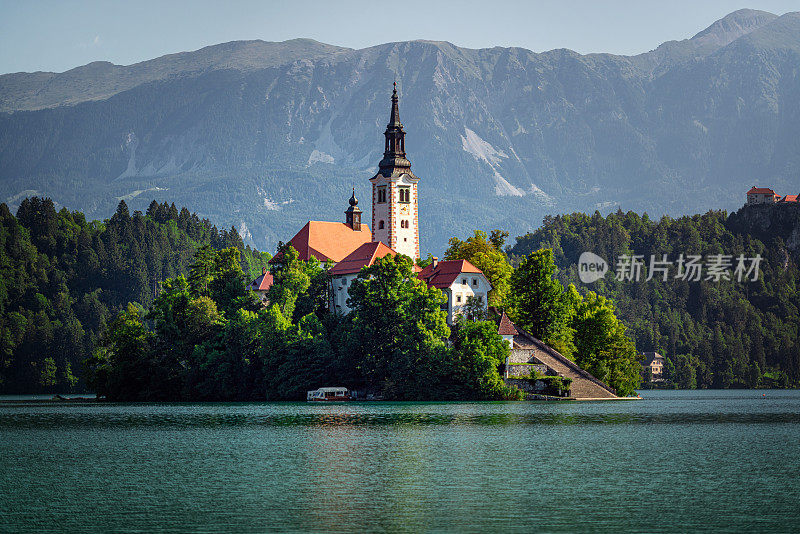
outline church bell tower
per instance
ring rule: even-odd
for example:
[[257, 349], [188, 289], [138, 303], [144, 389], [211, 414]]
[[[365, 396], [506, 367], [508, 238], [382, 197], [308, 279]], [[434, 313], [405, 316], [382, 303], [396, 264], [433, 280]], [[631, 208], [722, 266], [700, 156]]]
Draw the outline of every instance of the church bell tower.
[[372, 230], [373, 242], [380, 241], [397, 252], [408, 256], [415, 260], [420, 258], [418, 214], [418, 185], [419, 179], [411, 170], [411, 164], [405, 153], [405, 133], [399, 118], [398, 96], [395, 82], [391, 100], [392, 104], [390, 119], [385, 132], [385, 149], [383, 157], [379, 164], [379, 171], [370, 181], [372, 185]]

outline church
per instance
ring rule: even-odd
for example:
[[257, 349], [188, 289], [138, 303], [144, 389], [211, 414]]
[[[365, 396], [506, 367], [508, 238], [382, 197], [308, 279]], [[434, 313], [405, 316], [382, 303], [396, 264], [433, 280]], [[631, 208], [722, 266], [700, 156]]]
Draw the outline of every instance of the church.
[[[352, 310], [348, 305], [349, 289], [361, 270], [388, 255], [404, 254], [416, 261], [420, 258], [419, 219], [420, 178], [413, 173], [405, 151], [405, 132], [400, 121], [396, 83], [391, 99], [390, 119], [385, 132], [385, 150], [377, 172], [370, 180], [372, 193], [371, 230], [362, 220], [362, 214], [354, 189], [344, 214], [344, 222], [309, 221], [289, 242], [298, 252], [300, 260], [308, 260], [313, 257], [322, 262], [332, 261], [334, 265], [328, 271], [328, 305], [334, 313], [347, 314]], [[569, 380], [571, 385], [566, 397], [592, 399], [616, 398], [616, 392], [581, 368], [576, 364], [514, 324], [504, 312], [495, 309], [499, 333], [512, 350], [503, 367], [506, 383], [522, 389], [529, 398], [549, 398], [545, 380], [528, 380], [532, 369], [546, 376], [560, 376]], [[447, 314], [447, 323], [453, 325], [464, 312], [467, 304], [478, 304], [488, 312], [488, 293], [493, 288], [482, 271], [466, 260], [439, 261], [434, 257], [425, 268], [415, 266], [416, 276], [430, 286], [442, 290], [448, 300], [441, 307]], [[273, 281], [271, 272], [265, 271], [248, 286], [265, 300], [267, 292]]]
[[[378, 166], [378, 172], [369, 180], [372, 186], [371, 230], [362, 220], [362, 213], [354, 189], [343, 222], [309, 221], [288, 243], [298, 251], [300, 260], [309, 260], [312, 256], [322, 262], [331, 261], [336, 264], [330, 269], [330, 305], [333, 312], [347, 314], [350, 310], [347, 304], [349, 286], [363, 267], [370, 266], [378, 259], [388, 255], [403, 254], [416, 261], [420, 258], [419, 219], [419, 178], [411, 170], [411, 164], [405, 152], [405, 132], [400, 121], [397, 88], [395, 82], [391, 100], [390, 119], [385, 131], [384, 154]], [[476, 299], [485, 309], [491, 285], [483, 273], [466, 260], [438, 261], [435, 257], [432, 263], [424, 269], [416, 268], [418, 277], [429, 285], [443, 290], [448, 299], [446, 311], [450, 325], [454, 322], [469, 298]], [[272, 280], [270, 273], [265, 271], [248, 286], [264, 298]]]

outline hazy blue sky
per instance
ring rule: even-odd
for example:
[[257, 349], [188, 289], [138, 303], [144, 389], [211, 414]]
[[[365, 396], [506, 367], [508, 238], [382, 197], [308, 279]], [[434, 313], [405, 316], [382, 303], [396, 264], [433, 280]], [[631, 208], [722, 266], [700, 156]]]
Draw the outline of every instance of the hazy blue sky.
[[779, 14], [800, 10], [800, 1], [772, 0], [746, 2], [715, 0], [614, 1], [610, 0], [516, 1], [504, 0], [475, 1], [357, 0], [185, 1], [181, 0], [75, 1], [0, 0], [0, 73], [37, 70], [62, 71], [99, 59], [121, 64], [129, 64], [174, 52], [194, 50], [207, 45], [234, 40], [255, 39], [278, 41], [304, 36], [331, 44], [360, 48], [385, 42], [416, 39], [445, 40], [464, 47], [518, 46], [537, 51], [566, 47], [581, 52], [608, 52], [634, 55], [654, 48], [663, 41], [686, 39], [735, 9], [747, 7]]

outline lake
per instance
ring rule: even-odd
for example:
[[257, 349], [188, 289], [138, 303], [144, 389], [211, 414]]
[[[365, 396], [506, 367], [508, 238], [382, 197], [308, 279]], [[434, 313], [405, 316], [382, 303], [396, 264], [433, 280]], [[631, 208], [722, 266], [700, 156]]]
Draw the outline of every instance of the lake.
[[800, 528], [800, 391], [757, 391], [644, 391], [642, 401], [450, 403], [362, 403], [323, 405], [301, 403], [67, 404], [0, 397], [0, 531], [127, 532], [400, 531], [542, 532], [705, 531], [797, 532]]

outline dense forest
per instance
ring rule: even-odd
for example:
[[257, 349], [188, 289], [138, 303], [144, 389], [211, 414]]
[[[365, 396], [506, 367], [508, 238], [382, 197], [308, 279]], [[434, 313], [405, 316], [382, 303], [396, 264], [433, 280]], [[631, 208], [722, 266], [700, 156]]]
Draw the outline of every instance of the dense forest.
[[5, 204], [0, 204], [0, 393], [83, 390], [86, 386], [80, 382], [83, 361], [91, 352], [115, 315], [131, 303], [142, 310], [152, 303], [163, 282], [184, 272], [194, 259], [196, 251], [204, 245], [216, 249], [232, 247], [240, 252], [242, 269], [250, 276], [260, 273], [271, 256], [245, 247], [235, 228], [220, 231], [208, 221], [174, 205], [152, 203], [146, 213], [130, 213], [124, 201], [120, 202], [115, 214], [109, 220], [87, 222], [83, 214], [65, 209], [57, 211], [51, 199], [30, 198], [22, 201], [15, 218]]
[[[798, 291], [800, 248], [800, 206], [786, 205], [746, 206], [732, 214], [716, 211], [673, 219], [667, 216], [655, 221], [644, 215], [619, 211], [608, 216], [579, 214], [547, 217], [540, 229], [521, 237], [507, 250], [514, 264], [524, 256], [543, 247], [552, 249], [561, 282], [592, 290], [612, 300], [639, 351], [656, 351], [666, 356], [666, 385], [684, 388], [787, 387], [800, 385], [800, 295]], [[718, 254], [732, 257], [734, 270], [739, 254], [749, 258], [762, 256], [758, 279], [709, 279], [704, 272], [699, 281], [680, 279], [676, 266], [668, 272], [666, 282], [660, 272], [647, 281], [651, 255], [660, 260], [666, 253], [668, 260], [676, 261], [681, 255], [698, 255], [705, 259]], [[579, 256], [585, 251], [593, 252], [607, 261], [612, 272], [590, 285], [580, 283], [578, 268]], [[618, 280], [614, 272], [619, 256], [641, 255], [645, 264], [640, 281]]]
[[[440, 309], [442, 294], [417, 281], [408, 258], [386, 258], [363, 272], [349, 292], [353, 313], [343, 318], [326, 310], [327, 264], [299, 261], [294, 250], [283, 245], [283, 261], [269, 265], [270, 255], [245, 246], [235, 228], [223, 231], [186, 210], [153, 201], [146, 213], [130, 212], [123, 201], [109, 220], [88, 222], [81, 213], [57, 209], [50, 199], [31, 198], [23, 201], [16, 215], [0, 204], [0, 393], [92, 390], [114, 399], [298, 399], [309, 388], [336, 383], [397, 399], [445, 398], [514, 399], [519, 393], [504, 386], [499, 375], [507, 352], [491, 320], [468, 302], [465, 320], [449, 328]], [[445, 259], [467, 259], [484, 271], [495, 289], [489, 296], [490, 305], [508, 312], [514, 321], [625, 395], [639, 385], [638, 351], [657, 351], [667, 356], [666, 385], [680, 387], [790, 387], [800, 383], [798, 260], [800, 256], [800, 206], [754, 206], [730, 215], [720, 212], [657, 221], [632, 213], [548, 216], [541, 228], [506, 247], [507, 231], [477, 232], [465, 240], [452, 238]], [[648, 258], [681, 255], [762, 257], [757, 280], [680, 279], [674, 271], [648, 279]], [[592, 284], [581, 283], [576, 264], [585, 250], [608, 260], [612, 272]], [[246, 283], [268, 266], [276, 279], [266, 307], [245, 289]], [[641, 281], [618, 279], [613, 274], [617, 257], [637, 255], [644, 259]]]
[[[303, 262], [293, 247], [281, 244], [279, 259], [270, 266], [274, 282], [268, 291], [266, 304], [246, 289], [238, 249], [199, 249], [186, 277], [170, 278], [146, 314], [131, 304], [110, 325], [87, 364], [88, 384], [101, 397], [113, 400], [302, 400], [309, 389], [334, 384], [381, 398], [397, 400], [495, 400], [523, 398], [521, 390], [504, 384], [501, 373], [510, 350], [484, 306], [472, 300], [452, 327], [446, 323], [445, 294], [416, 277], [410, 257], [389, 255], [362, 269], [348, 289], [350, 312], [347, 316], [330, 312], [327, 305], [328, 268], [314, 258]], [[510, 276], [504, 304], [517, 322], [536, 335], [559, 344], [559, 348], [624, 395], [631, 394], [639, 381], [640, 369], [635, 348], [607, 300], [590, 293], [582, 297], [571, 285], [566, 291], [553, 276], [555, 269], [550, 250], [532, 252], [511, 275], [511, 268], [492, 270], [492, 278]], [[508, 263], [500, 248], [503, 236], [495, 231], [489, 241], [480, 231], [464, 243], [454, 239], [447, 256], [474, 256], [476, 261]]]
[[170, 279], [145, 315], [132, 305], [115, 319], [87, 365], [89, 386], [100, 396], [112, 400], [302, 400], [309, 389], [334, 384], [392, 399], [519, 399], [521, 392], [504, 384], [498, 371], [510, 351], [492, 321], [462, 322], [451, 330], [446, 323], [442, 292], [417, 279], [407, 256], [388, 256], [365, 268], [349, 289], [352, 312], [346, 316], [328, 312], [325, 297], [327, 270], [317, 260], [300, 261], [294, 248], [282, 247], [281, 261], [273, 265], [274, 283], [269, 290], [267, 306], [245, 288], [238, 249], [202, 250], [189, 270], [190, 276]]

